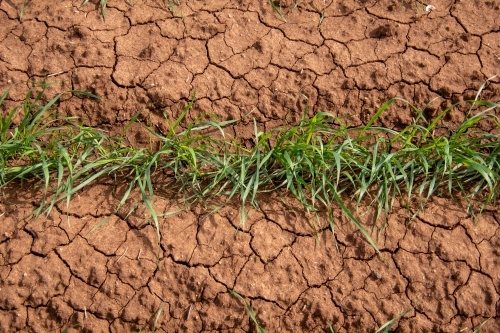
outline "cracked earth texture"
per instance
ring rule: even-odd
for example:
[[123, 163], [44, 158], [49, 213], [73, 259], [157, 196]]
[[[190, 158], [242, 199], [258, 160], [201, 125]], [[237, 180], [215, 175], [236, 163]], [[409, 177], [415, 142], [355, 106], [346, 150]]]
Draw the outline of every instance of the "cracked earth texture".
[[[287, 209], [274, 197], [262, 199], [262, 211], [252, 211], [243, 227], [238, 220], [238, 208], [230, 205], [207, 218], [199, 206], [160, 221], [162, 240], [158, 246], [155, 229], [147, 223], [147, 212], [142, 206], [130, 216], [112, 212], [118, 203], [110, 184], [96, 184], [75, 197], [69, 207], [58, 205], [49, 216], [33, 221], [22, 218], [36, 207], [36, 193], [13, 191], [0, 201], [0, 332], [46, 332], [50, 331], [127, 332], [155, 328], [159, 332], [248, 332], [255, 330], [242, 303], [226, 291], [229, 287], [247, 298], [267, 332], [325, 332], [329, 323], [336, 332], [369, 332], [407, 309], [412, 309], [395, 327], [398, 332], [468, 332], [491, 316], [480, 332], [500, 332], [500, 212], [490, 206], [476, 224], [461, 205], [437, 198], [408, 225], [406, 209], [396, 207], [389, 217], [388, 227], [377, 240], [383, 255], [377, 255], [338, 211], [335, 237], [325, 225], [316, 238], [304, 213]], [[426, 115], [431, 117], [448, 104], [474, 97], [478, 87], [500, 67], [500, 1], [434, 0], [435, 11], [428, 13], [410, 1], [388, 0], [326, 1], [323, 21], [319, 27], [323, 1], [303, 1], [291, 12], [291, 3], [283, 3], [286, 23], [280, 20], [267, 1], [182, 1], [174, 16], [162, 1], [109, 1], [104, 22], [95, 1], [80, 8], [81, 1], [29, 1], [21, 23], [18, 17], [23, 0], [0, 0], [0, 91], [16, 82], [5, 105], [17, 105], [31, 86], [27, 80], [60, 82], [48, 92], [76, 89], [93, 92], [104, 98], [100, 101], [63, 96], [58, 112], [82, 117], [90, 125], [119, 130], [140, 108], [159, 130], [163, 130], [162, 109], [176, 117], [195, 89], [197, 100], [189, 116], [193, 119], [203, 112], [214, 113], [222, 120], [244, 117], [250, 110], [262, 128], [269, 129], [282, 124], [288, 112], [292, 121], [298, 119], [307, 101], [311, 113], [325, 110], [348, 118], [352, 126], [365, 123], [382, 103], [397, 95], [421, 107], [437, 96], [444, 97], [427, 108]], [[412, 120], [408, 107], [387, 110], [379, 124], [400, 128]], [[496, 78], [485, 89], [482, 99], [499, 101], [500, 83]], [[239, 137], [252, 138], [254, 128], [245, 120], [231, 128]], [[158, 212], [178, 209], [171, 201], [159, 198], [155, 203]], [[459, 107], [443, 119], [452, 126], [464, 119]], [[109, 221], [95, 232], [90, 229], [111, 213]]]

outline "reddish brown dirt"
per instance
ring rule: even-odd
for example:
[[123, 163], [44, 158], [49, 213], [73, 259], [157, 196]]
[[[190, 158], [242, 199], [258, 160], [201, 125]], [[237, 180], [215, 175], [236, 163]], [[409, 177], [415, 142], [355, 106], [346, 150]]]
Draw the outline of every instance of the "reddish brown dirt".
[[[399, 332], [468, 332], [491, 316], [481, 332], [500, 332], [500, 214], [496, 207], [489, 207], [476, 225], [462, 206], [437, 198], [408, 225], [406, 209], [395, 208], [378, 242], [383, 254], [377, 255], [339, 212], [334, 237], [325, 222], [316, 238], [307, 215], [299, 210], [293, 212], [282, 206], [276, 198], [262, 198], [262, 211], [251, 211], [244, 227], [238, 222], [238, 207], [229, 206], [206, 218], [199, 206], [160, 221], [161, 241], [158, 246], [155, 228], [147, 223], [147, 212], [142, 206], [130, 216], [112, 213], [118, 202], [110, 185], [97, 184], [77, 195], [69, 207], [58, 205], [49, 216], [33, 220], [23, 218], [36, 207], [37, 196], [27, 191], [7, 193], [0, 203], [0, 332], [46, 332], [50, 331], [119, 332], [150, 330], [155, 326], [158, 332], [249, 332], [255, 330], [241, 301], [226, 292], [231, 288], [247, 298], [266, 332], [329, 332], [328, 323], [337, 332], [370, 332], [407, 308], [412, 310], [393, 327]], [[326, 1], [323, 23], [319, 26], [323, 1], [303, 1], [291, 12], [291, 3], [283, 3], [287, 23], [280, 20], [267, 1], [182, 1], [174, 16], [162, 1], [109, 1], [104, 22], [95, 0], [80, 8], [81, 1], [29, 1], [21, 23], [18, 18], [22, 0], [0, 0], [0, 91], [15, 83], [5, 106], [10, 107], [20, 102], [32, 84], [27, 80], [60, 82], [46, 94], [69, 89], [89, 90], [103, 97], [101, 101], [65, 96], [59, 105], [59, 112], [84, 118], [89, 125], [120, 129], [137, 111], [148, 105], [143, 115], [163, 131], [162, 110], [176, 116], [196, 89], [197, 102], [189, 115], [192, 120], [203, 112], [213, 113], [223, 120], [244, 117], [250, 110], [260, 125], [268, 129], [282, 124], [286, 114], [297, 120], [307, 102], [310, 114], [325, 110], [348, 118], [352, 125], [364, 124], [382, 103], [397, 95], [421, 107], [437, 96], [443, 96], [426, 111], [430, 118], [449, 103], [473, 98], [479, 86], [500, 69], [500, 1], [434, 0], [435, 11], [428, 13], [410, 1], [390, 0]], [[411, 109], [399, 104], [382, 115], [381, 125], [398, 128], [412, 121]], [[483, 99], [499, 101], [500, 81], [496, 78], [485, 88]], [[254, 130], [243, 121], [232, 129], [241, 137], [250, 138]], [[156, 198], [158, 213], [179, 208], [171, 200]], [[458, 109], [448, 114], [445, 121], [453, 126], [464, 116]], [[111, 213], [110, 221], [95, 232], [90, 229]]]

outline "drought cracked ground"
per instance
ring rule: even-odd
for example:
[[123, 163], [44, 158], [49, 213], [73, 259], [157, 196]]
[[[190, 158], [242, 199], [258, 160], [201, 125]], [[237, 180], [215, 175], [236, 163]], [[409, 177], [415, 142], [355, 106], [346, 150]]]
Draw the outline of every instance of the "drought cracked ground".
[[[116, 212], [100, 230], [89, 231], [118, 205], [111, 185], [97, 183], [74, 198], [69, 207], [58, 205], [49, 217], [31, 221], [22, 218], [34, 209], [40, 197], [29, 191], [7, 193], [1, 202], [0, 251], [0, 326], [2, 331], [44, 332], [55, 331], [122, 332], [153, 328], [163, 332], [250, 331], [254, 329], [243, 304], [226, 290], [232, 289], [248, 298], [262, 326], [269, 332], [325, 332], [329, 323], [336, 332], [369, 332], [408, 308], [412, 310], [396, 324], [399, 332], [468, 332], [491, 316], [480, 332], [500, 332], [499, 214], [496, 207], [488, 207], [477, 225], [462, 206], [436, 197], [409, 225], [405, 208], [396, 208], [389, 217], [387, 228], [377, 241], [383, 254], [378, 255], [338, 211], [335, 237], [326, 225], [316, 238], [307, 217], [301, 210], [289, 211], [274, 197], [262, 198], [262, 211], [252, 211], [244, 227], [238, 222], [238, 208], [230, 205], [207, 218], [199, 206], [161, 220], [161, 245], [156, 245], [156, 231], [147, 222], [147, 210], [141, 206], [130, 216]], [[267, 130], [283, 124], [287, 115], [296, 122], [307, 103], [310, 115], [325, 110], [347, 118], [352, 126], [366, 123], [382, 103], [397, 95], [421, 107], [439, 95], [443, 97], [425, 110], [429, 118], [453, 102], [474, 98], [478, 87], [500, 68], [500, 1], [435, 1], [432, 13], [409, 1], [304, 1], [291, 11], [292, 3], [282, 3], [283, 22], [267, 1], [182, 1], [173, 14], [162, 1], [109, 1], [104, 21], [96, 3], [80, 7], [81, 1], [29, 1], [20, 23], [19, 16], [22, 0], [0, 0], [0, 87], [2, 91], [16, 82], [5, 104], [10, 107], [22, 100], [30, 86], [27, 80], [59, 82], [47, 93], [77, 88], [103, 96], [101, 101], [65, 96], [58, 105], [59, 113], [81, 116], [88, 124], [119, 132], [138, 110], [145, 108], [145, 120], [164, 132], [163, 110], [177, 117], [195, 90], [197, 99], [189, 116], [194, 119], [206, 111], [224, 120], [242, 118], [251, 111], [259, 127]], [[411, 110], [401, 105], [384, 112], [379, 125], [398, 129], [412, 122]], [[233, 135], [252, 140], [254, 127], [247, 118], [232, 127]], [[499, 101], [500, 80], [493, 79], [484, 91], [481, 99]], [[453, 127], [465, 117], [458, 107], [444, 118], [446, 124]], [[158, 212], [176, 210], [174, 202], [159, 198], [155, 203]], [[148, 139], [139, 132], [129, 140], [146, 145]]]

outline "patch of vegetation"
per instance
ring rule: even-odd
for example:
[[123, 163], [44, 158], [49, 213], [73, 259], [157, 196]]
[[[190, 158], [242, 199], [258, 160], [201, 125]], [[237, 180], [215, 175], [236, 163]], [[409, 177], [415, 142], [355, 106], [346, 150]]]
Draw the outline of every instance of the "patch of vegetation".
[[[412, 123], [400, 131], [374, 125], [387, 108], [397, 99], [392, 99], [382, 105], [365, 126], [351, 127], [341, 119], [327, 112], [320, 112], [308, 118], [306, 108], [298, 124], [285, 126], [268, 132], [260, 132], [254, 119], [254, 142], [249, 148], [238, 138], [232, 137], [223, 129], [239, 120], [221, 121], [197, 119], [180, 128], [194, 102], [194, 96], [176, 120], [164, 114], [168, 130], [164, 135], [143, 124], [158, 147], [138, 148], [124, 138], [131, 125], [139, 121], [141, 112], [137, 113], [118, 137], [111, 137], [98, 129], [86, 126], [76, 118], [59, 118], [54, 115], [61, 93], [45, 104], [41, 103], [44, 89], [34, 96], [28, 91], [22, 104], [0, 116], [0, 190], [14, 181], [38, 179], [45, 192], [41, 205], [33, 214], [48, 214], [56, 203], [63, 200], [69, 205], [71, 197], [86, 186], [104, 176], [127, 179], [129, 185], [116, 210], [123, 206], [134, 189], [138, 189], [160, 237], [158, 216], [153, 207], [156, 189], [163, 186], [180, 194], [186, 206], [223, 197], [227, 200], [239, 198], [241, 205], [241, 222], [245, 221], [249, 205], [259, 208], [257, 194], [271, 191], [286, 192], [296, 198], [317, 221], [310, 223], [315, 230], [322, 228], [318, 212], [328, 211], [329, 223], [334, 232], [333, 207], [338, 205], [378, 253], [378, 248], [370, 233], [364, 228], [345, 202], [346, 198], [359, 204], [363, 201], [376, 209], [376, 221], [383, 220], [380, 230], [385, 227], [385, 218], [396, 200], [403, 201], [409, 209], [416, 201], [420, 211], [434, 194], [466, 199], [470, 213], [475, 214], [475, 203], [481, 202], [480, 213], [488, 204], [496, 202], [500, 187], [500, 122], [493, 112], [500, 104], [478, 100], [483, 85], [474, 100], [468, 101], [470, 107], [461, 124], [455, 129], [443, 127], [442, 118], [458, 105], [452, 105], [431, 120], [424, 117], [424, 111], [412, 106], [415, 117]], [[496, 129], [491, 132], [481, 131], [477, 125], [486, 121]], [[165, 184], [154, 184], [155, 175], [166, 175], [169, 181]], [[8, 94], [7, 90], [0, 99], [0, 108]], [[92, 97], [96, 96], [78, 91], [67, 91]], [[13, 123], [19, 116], [22, 121]]]

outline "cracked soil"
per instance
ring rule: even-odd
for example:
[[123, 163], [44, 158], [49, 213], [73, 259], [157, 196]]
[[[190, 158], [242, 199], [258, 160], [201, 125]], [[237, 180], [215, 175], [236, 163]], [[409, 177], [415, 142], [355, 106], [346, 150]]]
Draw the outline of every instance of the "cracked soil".
[[[405, 207], [392, 210], [387, 227], [377, 240], [383, 254], [377, 255], [339, 210], [334, 236], [327, 225], [315, 235], [303, 210], [290, 211], [274, 196], [261, 198], [262, 211], [252, 210], [244, 226], [238, 222], [239, 208], [230, 204], [211, 216], [198, 206], [160, 220], [161, 244], [152, 225], [147, 223], [147, 210], [141, 206], [131, 215], [115, 211], [121, 187], [106, 182], [93, 185], [75, 196], [69, 206], [60, 203], [49, 216], [31, 220], [22, 218], [34, 209], [41, 195], [31, 188], [13, 190], [0, 200], [0, 332], [127, 332], [154, 329], [158, 332], [250, 332], [255, 330], [243, 303], [226, 290], [235, 290], [249, 301], [266, 332], [329, 332], [329, 323], [335, 332], [371, 332], [406, 309], [412, 310], [393, 327], [397, 332], [470, 332], [489, 317], [481, 332], [500, 332], [500, 211], [489, 206], [476, 223], [462, 205], [437, 197], [409, 224]], [[144, 118], [160, 131], [165, 130], [162, 111], [177, 116], [196, 89], [196, 101], [188, 117], [194, 119], [206, 111], [224, 120], [241, 118], [251, 111], [261, 128], [268, 130], [283, 124], [286, 116], [297, 121], [307, 103], [311, 115], [321, 110], [347, 117], [352, 126], [366, 123], [382, 103], [397, 95], [421, 107], [438, 96], [443, 97], [426, 108], [429, 118], [452, 103], [473, 98], [483, 81], [500, 72], [500, 1], [434, 0], [435, 10], [427, 13], [419, 2], [394, 0], [302, 1], [291, 11], [293, 3], [282, 1], [283, 22], [267, 1], [245, 0], [182, 1], [173, 14], [163, 0], [108, 1], [105, 21], [95, 0], [81, 7], [81, 1], [29, 1], [20, 23], [21, 0], [0, 0], [0, 91], [16, 83], [4, 105], [9, 108], [19, 103], [30, 88], [29, 80], [58, 82], [46, 95], [69, 89], [90, 91], [104, 98], [100, 101], [64, 96], [57, 107], [60, 114], [80, 116], [87, 124], [119, 132], [137, 111], [144, 108]], [[380, 125], [398, 129], [412, 122], [411, 109], [397, 103], [381, 116]], [[253, 124], [246, 118], [227, 130], [245, 139], [253, 138]], [[486, 87], [481, 99], [499, 102], [500, 82], [496, 77]], [[177, 202], [160, 197], [154, 202], [158, 213], [180, 209]], [[459, 107], [445, 117], [445, 123], [453, 127], [465, 117]], [[135, 144], [148, 144], [148, 139], [139, 130], [128, 138]], [[110, 213], [111, 217], [99, 230], [90, 230]], [[360, 217], [369, 225], [369, 215]]]

